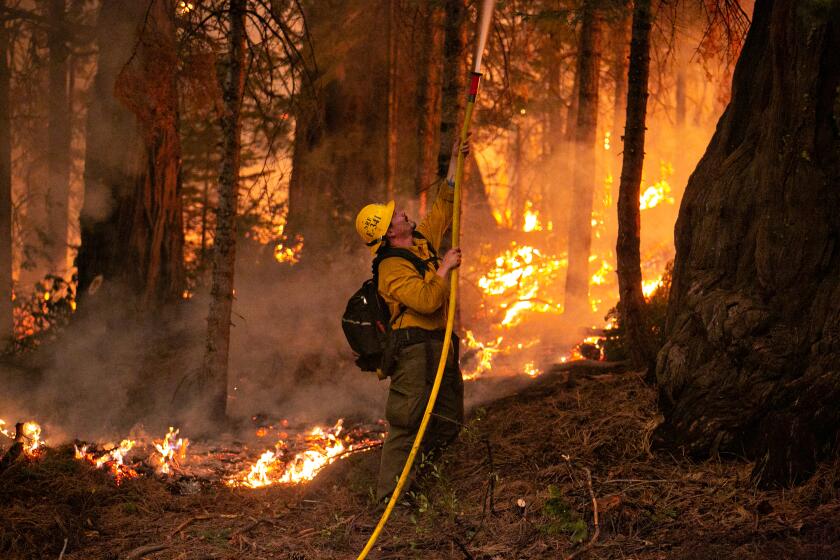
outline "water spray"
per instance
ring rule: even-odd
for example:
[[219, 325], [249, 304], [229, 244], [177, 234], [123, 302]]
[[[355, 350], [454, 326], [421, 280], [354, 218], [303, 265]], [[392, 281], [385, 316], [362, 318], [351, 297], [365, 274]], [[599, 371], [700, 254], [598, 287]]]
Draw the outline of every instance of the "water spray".
[[[440, 358], [435, 378], [427, 405], [413, 445], [391, 497], [378, 523], [357, 560], [364, 560], [374, 545], [386, 523], [408, 479], [433, 411], [439, 391], [447, 358], [451, 345], [457, 299], [458, 277], [459, 269], [451, 271], [450, 293], [445, 334]], [[473, 70], [471, 74], [464, 120], [460, 135], [454, 192], [452, 232], [452, 247], [459, 246], [460, 232], [461, 188], [463, 176], [465, 157], [460, 148], [467, 139], [481, 77], [481, 61], [489, 30], [495, 0], [484, 0], [481, 5], [476, 40], [476, 49]]]

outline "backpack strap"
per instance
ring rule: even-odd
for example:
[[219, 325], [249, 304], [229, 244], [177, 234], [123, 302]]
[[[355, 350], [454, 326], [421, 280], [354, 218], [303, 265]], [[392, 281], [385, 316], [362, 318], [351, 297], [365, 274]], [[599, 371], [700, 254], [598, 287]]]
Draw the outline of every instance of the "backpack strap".
[[[406, 248], [387, 247], [378, 252], [372, 263], [372, 271], [374, 284], [378, 291], [378, 271], [380, 263], [388, 258], [396, 257], [405, 259], [412, 263], [422, 278], [429, 269], [430, 264], [436, 264], [438, 260], [437, 254], [431, 244], [427, 244], [432, 256], [428, 259], [422, 259]], [[399, 310], [397, 314], [390, 319], [388, 326], [390, 331], [390, 324], [402, 315], [408, 308], [403, 304], [399, 304]], [[426, 239], [423, 235], [416, 231], [412, 234], [414, 238]]]
[[427, 261], [436, 263], [440, 260], [437, 251], [424, 235], [415, 229], [412, 233], [412, 237], [416, 239], [420, 239], [427, 242], [427, 246], [432, 256], [429, 260], [428, 258]]

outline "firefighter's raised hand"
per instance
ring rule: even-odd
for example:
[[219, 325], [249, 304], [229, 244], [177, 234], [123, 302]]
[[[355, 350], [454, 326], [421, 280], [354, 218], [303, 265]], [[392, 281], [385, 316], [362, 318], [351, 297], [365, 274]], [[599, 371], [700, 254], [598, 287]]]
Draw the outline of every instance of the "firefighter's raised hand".
[[440, 268], [438, 270], [437, 274], [443, 278], [450, 270], [457, 268], [461, 265], [462, 256], [460, 248], [456, 247], [449, 250], [443, 257]]

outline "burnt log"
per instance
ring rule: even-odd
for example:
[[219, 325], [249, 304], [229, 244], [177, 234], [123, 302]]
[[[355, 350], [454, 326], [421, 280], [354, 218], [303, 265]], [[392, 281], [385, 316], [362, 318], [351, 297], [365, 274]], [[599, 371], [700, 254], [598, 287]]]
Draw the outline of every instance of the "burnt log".
[[675, 231], [676, 255], [663, 349], [658, 353], [656, 374], [664, 420], [656, 435], [659, 444], [678, 447], [697, 457], [729, 452], [756, 460], [753, 477], [764, 486], [797, 483], [814, 472], [819, 459], [837, 451], [840, 422], [840, 366], [840, 187], [840, 29], [840, 4], [812, 1], [760, 0], [733, 77], [732, 98], [703, 157], [687, 185]]

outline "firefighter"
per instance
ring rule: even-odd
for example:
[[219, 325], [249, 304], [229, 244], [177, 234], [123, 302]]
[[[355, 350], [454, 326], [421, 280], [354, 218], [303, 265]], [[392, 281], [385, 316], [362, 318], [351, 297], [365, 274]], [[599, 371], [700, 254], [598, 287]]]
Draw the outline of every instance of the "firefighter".
[[[391, 378], [386, 407], [386, 419], [390, 426], [383, 447], [376, 491], [377, 499], [384, 502], [391, 496], [409, 454], [428, 402], [442, 350], [449, 295], [449, 272], [461, 265], [461, 248], [452, 248], [440, 260], [435, 257], [453, 217], [454, 180], [458, 151], [456, 142], [445, 181], [441, 182], [436, 202], [418, 227], [403, 210], [394, 211], [394, 202], [368, 205], [359, 212], [356, 221], [357, 231], [375, 256], [390, 247], [406, 248], [430, 265], [422, 276], [411, 262], [404, 258], [387, 258], [378, 267], [378, 289], [389, 309], [391, 321], [391, 344], [383, 365], [384, 375]], [[423, 465], [430, 464], [459, 433], [464, 417], [463, 382], [458, 362], [458, 340], [453, 335], [439, 392], [417, 461]], [[460, 152], [469, 154], [469, 140], [461, 145]]]

